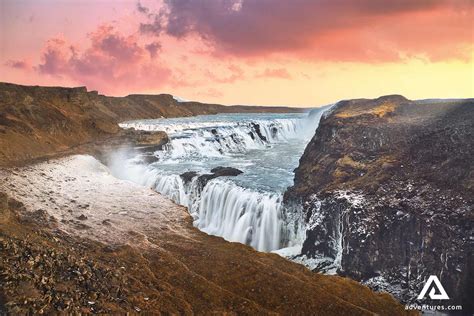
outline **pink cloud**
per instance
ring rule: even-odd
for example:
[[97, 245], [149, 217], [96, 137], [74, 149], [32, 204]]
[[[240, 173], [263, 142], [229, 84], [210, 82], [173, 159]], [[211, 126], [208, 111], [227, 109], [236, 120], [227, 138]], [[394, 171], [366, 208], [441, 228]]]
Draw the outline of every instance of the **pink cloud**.
[[145, 49], [149, 52], [151, 58], [155, 58], [156, 57], [158, 52], [160, 51], [162, 47], [160, 43], [158, 42], [152, 42], [152, 43], [145, 45]]
[[69, 52], [68, 50], [66, 40], [58, 38], [53, 38], [47, 41], [46, 47], [42, 56], [43, 63], [38, 65], [37, 69], [40, 73], [54, 75], [63, 75], [69, 71], [68, 63], [71, 57], [69, 57], [71, 54], [74, 55], [74, 51], [73, 47], [69, 47]]
[[146, 7], [142, 5], [140, 1], [138, 1], [136, 7], [138, 12], [145, 14], [148, 14], [149, 13], [149, 9]]
[[291, 75], [286, 69], [282, 68], [277, 68], [273, 69], [267, 68], [262, 72], [257, 74], [256, 77], [259, 78], [274, 78], [287, 79], [291, 79], [292, 77]]
[[[178, 38], [196, 35], [220, 52], [238, 56], [262, 56], [274, 53], [293, 53], [314, 60], [378, 62], [399, 60], [408, 55], [421, 55], [435, 59], [465, 58], [467, 45], [472, 45], [472, 26], [474, 2], [467, 0], [389, 0], [385, 1], [375, 0], [303, 0], [295, 2], [284, 0], [243, 0], [215, 1], [165, 0], [163, 8], [157, 12], [147, 14], [148, 21], [141, 24], [140, 30], [144, 33], [158, 35], [166, 34]], [[438, 34], [435, 30], [442, 30]]]
[[218, 72], [209, 70], [209, 69], [205, 70], [206, 77], [212, 81], [212, 82], [221, 83], [232, 83], [238, 80], [241, 80], [245, 78], [245, 75], [243, 70], [238, 66], [231, 64], [222, 70]]
[[57, 38], [50, 39], [47, 43], [42, 55], [42, 62], [36, 68], [40, 73], [55, 76], [66, 77], [86, 85], [90, 88], [99, 90], [106, 93], [115, 93], [125, 90], [132, 91], [138, 89], [155, 88], [163, 85], [171, 75], [171, 71], [155, 60], [160, 46], [157, 41], [147, 45], [140, 45], [137, 38], [133, 36], [126, 36], [118, 32], [111, 25], [102, 25], [89, 35], [89, 45], [83, 50], [69, 43], [65, 39]]
[[25, 60], [7, 60], [4, 64], [5, 66], [10, 67], [16, 69], [27, 70], [31, 68], [31, 63]]

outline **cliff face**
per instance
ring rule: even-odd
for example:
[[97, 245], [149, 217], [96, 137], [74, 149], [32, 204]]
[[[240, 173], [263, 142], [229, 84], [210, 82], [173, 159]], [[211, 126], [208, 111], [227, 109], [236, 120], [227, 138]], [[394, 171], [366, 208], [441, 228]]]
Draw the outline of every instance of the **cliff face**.
[[151, 95], [131, 95], [124, 97], [111, 97], [100, 95], [94, 91], [88, 92], [85, 87], [73, 88], [26, 86], [4, 83], [0, 83], [0, 166], [13, 162], [24, 161], [65, 150], [78, 145], [115, 136], [121, 131], [117, 123], [128, 120], [188, 116], [207, 114], [246, 112], [300, 112], [304, 109], [270, 107], [230, 106], [192, 102], [178, 102], [169, 94]]
[[376, 289], [386, 289], [407, 303], [414, 301], [430, 274], [438, 276], [451, 299], [445, 304], [464, 304], [464, 309], [473, 310], [471, 296], [474, 282], [472, 254], [474, 238], [473, 232], [474, 180], [474, 100], [438, 100], [410, 101], [401, 96], [386, 96], [378, 99], [341, 101], [322, 119], [314, 137], [308, 145], [295, 172], [295, 185], [285, 193], [286, 203], [302, 203], [304, 220], [307, 230], [302, 252], [304, 257], [317, 259], [319, 269], [337, 268], [338, 272], [364, 282]]

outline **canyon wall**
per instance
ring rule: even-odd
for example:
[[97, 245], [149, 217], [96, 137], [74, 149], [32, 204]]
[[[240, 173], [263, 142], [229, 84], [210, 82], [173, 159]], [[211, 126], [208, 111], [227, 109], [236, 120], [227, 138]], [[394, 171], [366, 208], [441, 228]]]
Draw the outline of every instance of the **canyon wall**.
[[366, 283], [374, 289], [389, 291], [404, 302], [414, 302], [429, 275], [437, 275], [451, 299], [437, 304], [464, 304], [464, 310], [473, 310], [472, 296], [474, 280], [472, 254], [474, 238], [473, 231], [474, 181], [474, 100], [431, 100], [411, 101], [401, 96], [393, 95], [371, 100], [362, 99], [339, 102], [323, 117], [315, 134], [306, 149], [295, 172], [294, 186], [285, 193], [286, 204], [303, 204], [303, 220], [306, 226], [306, 236], [300, 256], [310, 260], [318, 259], [316, 269], [325, 270], [331, 267], [337, 269], [338, 273]]

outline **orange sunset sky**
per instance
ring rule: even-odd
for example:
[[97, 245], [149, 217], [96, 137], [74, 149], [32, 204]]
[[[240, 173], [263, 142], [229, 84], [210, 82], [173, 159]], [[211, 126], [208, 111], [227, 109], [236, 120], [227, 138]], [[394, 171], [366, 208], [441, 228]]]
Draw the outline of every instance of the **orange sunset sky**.
[[120, 96], [135, 93], [170, 93], [186, 99], [227, 104], [317, 106], [348, 98], [375, 97], [386, 94], [402, 94], [411, 99], [430, 98], [474, 97], [474, 0], [352, 0], [291, 0], [164, 0], [119, 1], [105, 0], [0, 0], [0, 81], [32, 85], [86, 86], [103, 94]]

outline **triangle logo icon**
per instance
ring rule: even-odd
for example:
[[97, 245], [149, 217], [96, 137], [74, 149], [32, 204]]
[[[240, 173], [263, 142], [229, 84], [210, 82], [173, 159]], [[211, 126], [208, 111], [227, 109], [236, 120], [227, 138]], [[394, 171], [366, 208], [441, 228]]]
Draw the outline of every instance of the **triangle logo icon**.
[[428, 279], [419, 295], [418, 295], [417, 299], [419, 300], [424, 299], [428, 291], [431, 289], [429, 293], [429, 297], [432, 299], [442, 300], [446, 300], [450, 298], [449, 297], [446, 292], [444, 288], [436, 275], [431, 275]]

